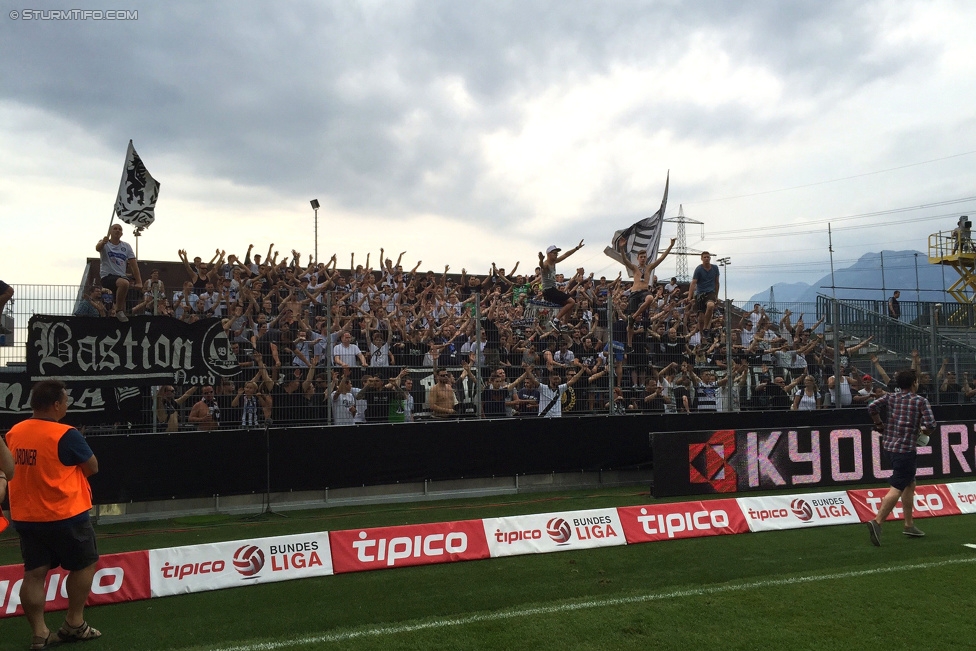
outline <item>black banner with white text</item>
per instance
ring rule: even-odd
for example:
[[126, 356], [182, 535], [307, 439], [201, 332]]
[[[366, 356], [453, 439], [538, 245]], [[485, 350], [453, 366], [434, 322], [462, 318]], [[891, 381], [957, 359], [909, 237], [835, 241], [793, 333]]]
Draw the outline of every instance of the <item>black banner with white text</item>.
[[107, 382], [137, 386], [157, 385], [166, 383], [195, 385], [214, 384], [219, 378], [236, 375], [241, 370], [219, 319], [206, 319], [190, 324], [168, 317], [143, 316], [132, 317], [126, 322], [108, 318], [70, 317], [35, 315], [30, 319], [27, 352], [27, 372], [33, 381], [56, 378], [74, 385], [103, 385]]

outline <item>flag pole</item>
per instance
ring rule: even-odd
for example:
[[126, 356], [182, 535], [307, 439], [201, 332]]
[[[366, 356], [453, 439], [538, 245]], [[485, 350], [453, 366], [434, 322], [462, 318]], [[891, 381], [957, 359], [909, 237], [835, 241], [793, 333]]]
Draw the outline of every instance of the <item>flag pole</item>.
[[[127, 148], [126, 157], [120, 181], [120, 187], [119, 194], [125, 186], [128, 162], [128, 152], [133, 149], [133, 143], [130, 138]], [[110, 232], [112, 226], [117, 215], [118, 197], [121, 195], [117, 195], [116, 201], [113, 205], [108, 231]]]

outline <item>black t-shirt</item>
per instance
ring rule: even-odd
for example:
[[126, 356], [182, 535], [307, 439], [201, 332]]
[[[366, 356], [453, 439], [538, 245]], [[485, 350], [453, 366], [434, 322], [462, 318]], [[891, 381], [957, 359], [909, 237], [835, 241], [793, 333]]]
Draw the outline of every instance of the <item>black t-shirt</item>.
[[612, 326], [613, 340], [617, 342], [627, 342], [627, 324], [626, 320], [617, 318], [613, 321]]
[[418, 342], [406, 341], [403, 347], [402, 358], [398, 357], [403, 365], [410, 367], [419, 367], [423, 365], [424, 358], [430, 347], [423, 342]]
[[256, 339], [255, 346], [255, 350], [263, 356], [269, 356], [272, 354], [271, 343], [280, 348], [281, 340], [281, 331], [276, 328], [269, 328], [265, 333]]
[[235, 408], [230, 405], [235, 397], [233, 394], [229, 395], [225, 394], [216, 394], [215, 398], [220, 410], [221, 415], [220, 428], [232, 428], [239, 427], [241, 422], [240, 413], [240, 407]]
[[482, 333], [483, 339], [485, 343], [485, 347], [489, 349], [497, 349], [499, 346], [500, 337], [498, 329], [495, 323], [492, 319], [485, 318], [481, 320]]
[[768, 407], [776, 409], [784, 409], [789, 407], [790, 403], [790, 399], [783, 387], [775, 383], [771, 383], [765, 386], [765, 391], [768, 401]]
[[960, 404], [962, 395], [961, 393], [962, 389], [958, 383], [951, 383], [944, 386], [945, 390], [940, 390], [938, 394], [939, 402], [941, 404]]
[[460, 366], [461, 361], [460, 352], [460, 347], [455, 342], [451, 342], [441, 349], [437, 361], [438, 367], [456, 366]]
[[509, 394], [508, 390], [504, 389], [485, 388], [482, 392], [481, 398], [482, 402], [482, 406], [485, 417], [502, 417], [506, 416], [505, 403]]
[[889, 300], [889, 315], [893, 318], [899, 318], [901, 313], [898, 299], [892, 296]]
[[686, 339], [680, 335], [673, 338], [668, 334], [664, 334], [661, 339], [661, 344], [663, 352], [662, 358], [662, 363], [665, 365], [672, 362], [679, 363], [684, 360], [684, 356], [686, 343]]
[[643, 411], [650, 412], [657, 412], [664, 413], [666, 405], [663, 398], [659, 395], [647, 401], [642, 399], [636, 403]]
[[360, 400], [365, 400], [367, 404], [366, 417], [366, 422], [389, 422], [390, 406], [390, 402], [397, 397], [397, 393], [391, 389], [367, 387], [360, 391], [356, 398]]

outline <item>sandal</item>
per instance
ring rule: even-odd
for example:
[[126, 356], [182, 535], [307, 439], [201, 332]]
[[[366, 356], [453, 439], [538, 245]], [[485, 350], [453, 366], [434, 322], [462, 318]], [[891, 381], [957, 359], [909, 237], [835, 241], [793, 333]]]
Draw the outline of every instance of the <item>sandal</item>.
[[46, 649], [51, 645], [59, 641], [58, 637], [54, 632], [49, 632], [46, 638], [41, 636], [33, 636], [28, 650], [37, 651]]
[[78, 627], [72, 627], [65, 622], [59, 630], [57, 635], [61, 643], [65, 643], [81, 641], [88, 641], [101, 637], [101, 632], [89, 625], [87, 621], [83, 621]]

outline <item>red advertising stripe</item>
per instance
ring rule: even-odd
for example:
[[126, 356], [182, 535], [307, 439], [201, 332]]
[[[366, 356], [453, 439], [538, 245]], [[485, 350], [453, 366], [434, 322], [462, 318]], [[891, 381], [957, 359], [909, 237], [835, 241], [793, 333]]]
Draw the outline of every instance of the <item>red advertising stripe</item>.
[[[943, 484], [934, 485], [919, 485], [915, 488], [913, 518], [937, 517], [962, 514], [949, 487]], [[847, 491], [861, 521], [865, 522], [876, 517], [882, 499], [888, 492], [888, 486], [883, 488], [851, 490]], [[901, 499], [886, 520], [898, 520], [903, 519], [903, 513]]]
[[[150, 598], [149, 551], [138, 551], [116, 554], [103, 555], [98, 561], [88, 605], [99, 605], [132, 601]], [[23, 573], [23, 565], [0, 566], [0, 618], [23, 615], [19, 594]], [[67, 600], [65, 583], [68, 573], [59, 567], [49, 572], [45, 585], [46, 611], [66, 610]]]
[[489, 558], [489, 550], [481, 519], [461, 521], [329, 532], [334, 574], [340, 573], [481, 559]]
[[629, 507], [621, 507], [617, 510], [628, 544], [728, 534], [749, 533], [749, 528], [738, 504], [735, 499], [717, 499], [715, 500], [686, 502]]

